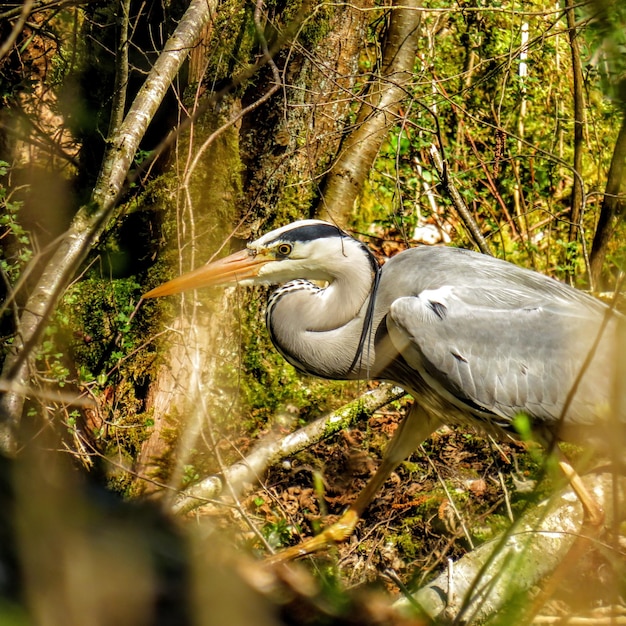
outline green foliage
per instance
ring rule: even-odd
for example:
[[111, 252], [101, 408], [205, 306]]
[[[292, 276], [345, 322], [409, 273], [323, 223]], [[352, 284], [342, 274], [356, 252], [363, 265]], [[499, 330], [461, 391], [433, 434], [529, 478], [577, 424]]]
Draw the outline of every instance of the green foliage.
[[134, 278], [116, 280], [112, 281], [94, 277], [78, 282], [68, 289], [52, 323], [47, 332], [54, 337], [59, 333], [63, 336], [78, 366], [79, 382], [85, 384], [95, 383], [98, 388], [111, 383], [110, 376], [113, 370], [118, 369], [121, 361], [129, 355], [137, 345], [136, 329], [131, 327], [131, 320], [141, 288]]
[[29, 234], [20, 223], [20, 212], [23, 202], [13, 199], [12, 194], [4, 184], [10, 170], [10, 164], [4, 161], [0, 161], [0, 239], [2, 243], [0, 261], [0, 268], [10, 283], [14, 284], [18, 279], [25, 266], [31, 259], [33, 255], [33, 249]]
[[143, 341], [146, 328], [141, 320], [133, 319], [140, 287], [134, 278], [111, 280], [91, 276], [73, 284], [66, 292], [45, 332], [36, 360], [38, 370], [42, 379], [61, 388], [68, 387], [87, 392], [88, 397], [99, 399], [99, 411], [95, 417], [87, 421], [81, 412], [73, 409], [65, 414], [64, 423], [69, 437], [86, 437], [110, 462], [110, 483], [113, 488], [125, 492], [132, 487], [132, 477], [127, 471], [132, 465], [153, 423], [151, 416], [143, 413], [143, 397], [151, 356], [136, 351]]
[[518, 413], [513, 420], [513, 426], [519, 435], [522, 441], [532, 441], [533, 437], [532, 434], [532, 426], [529, 417], [524, 413]]
[[589, 83], [598, 85], [603, 93], [622, 107], [626, 107], [626, 5], [618, 0], [595, 0], [580, 9], [586, 18], [591, 18], [585, 32], [587, 45], [591, 54], [586, 66], [586, 78]]
[[183, 474], [182, 485], [186, 486], [195, 482], [199, 480], [201, 477], [198, 473], [196, 468], [190, 464], [186, 464], [183, 469]]
[[274, 522], [266, 523], [261, 529], [262, 534], [270, 546], [275, 549], [279, 549], [284, 547], [290, 545], [294, 532], [293, 527], [285, 519], [281, 518]]
[[[585, 276], [584, 251], [580, 241], [569, 242], [570, 195], [574, 178], [570, 168], [573, 157], [573, 119], [571, 57], [564, 17], [551, 13], [553, 6], [543, 0], [534, 0], [522, 16], [469, 3], [466, 10], [449, 10], [449, 3], [432, 0], [427, 7], [444, 11], [423, 14], [421, 52], [410, 89], [413, 99], [400, 124], [393, 128], [375, 163], [355, 224], [362, 231], [373, 221], [400, 234], [409, 243], [416, 225], [446, 224], [456, 245], [473, 246], [447, 197], [430, 162], [428, 150], [432, 143], [443, 149], [451, 178], [496, 254], [561, 278]], [[587, 146], [581, 175], [587, 192], [602, 189], [617, 132], [621, 105], [616, 91], [624, 82], [623, 58], [625, 14], [618, 1], [594, 2], [579, 11], [597, 18], [581, 24], [577, 33], [586, 72], [585, 77]], [[591, 195], [583, 217], [583, 232], [589, 248], [596, 218]], [[520, 76], [523, 22], [528, 25], [527, 76]]]

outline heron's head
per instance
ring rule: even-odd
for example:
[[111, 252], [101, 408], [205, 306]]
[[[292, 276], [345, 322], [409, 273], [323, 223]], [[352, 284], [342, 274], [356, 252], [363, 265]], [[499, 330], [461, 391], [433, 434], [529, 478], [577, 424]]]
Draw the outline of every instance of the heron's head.
[[246, 249], [192, 271], [161, 285], [145, 294], [144, 299], [174, 294], [190, 289], [237, 282], [241, 284], [277, 284], [297, 279], [331, 281], [339, 275], [344, 264], [353, 261], [355, 255], [372, 257], [367, 248], [332, 224], [317, 220], [302, 220], [272, 231], [249, 244]]

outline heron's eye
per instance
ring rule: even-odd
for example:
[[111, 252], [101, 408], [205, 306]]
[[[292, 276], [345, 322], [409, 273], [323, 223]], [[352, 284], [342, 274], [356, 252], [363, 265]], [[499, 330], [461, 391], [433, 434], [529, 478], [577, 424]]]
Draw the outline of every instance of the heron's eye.
[[284, 243], [277, 246], [276, 251], [278, 255], [279, 256], [284, 257], [288, 256], [291, 252], [293, 247], [289, 244]]

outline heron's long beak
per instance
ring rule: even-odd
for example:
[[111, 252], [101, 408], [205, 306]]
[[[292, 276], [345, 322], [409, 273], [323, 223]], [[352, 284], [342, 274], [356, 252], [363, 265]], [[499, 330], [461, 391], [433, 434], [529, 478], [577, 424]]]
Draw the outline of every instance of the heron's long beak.
[[210, 263], [190, 272], [186, 273], [159, 286], [143, 295], [143, 298], [151, 298], [174, 294], [191, 289], [217, 285], [232, 282], [236, 282], [256, 277], [261, 266], [271, 260], [261, 255], [258, 255], [249, 250], [243, 250], [217, 261]]

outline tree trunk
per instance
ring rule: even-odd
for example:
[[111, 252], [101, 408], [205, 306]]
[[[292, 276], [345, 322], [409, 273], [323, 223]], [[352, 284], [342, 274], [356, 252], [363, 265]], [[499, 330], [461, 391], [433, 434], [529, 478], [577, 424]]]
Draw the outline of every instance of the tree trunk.
[[[319, 183], [335, 160], [354, 101], [354, 87], [359, 79], [359, 60], [373, 6], [372, 0], [359, 0], [348, 6], [335, 7], [321, 27], [325, 34], [305, 51], [296, 47], [290, 54], [287, 67], [280, 68], [284, 75], [284, 85], [279, 94], [260, 107], [254, 115], [244, 118], [240, 135], [245, 148], [241, 154], [245, 167], [243, 185], [245, 192], [244, 206], [255, 216], [247, 221], [251, 230], [240, 232], [243, 237], [257, 236], [261, 232], [297, 219], [313, 217], [315, 205], [320, 194]], [[259, 94], [250, 89], [243, 98], [244, 105]]]
[[626, 175], [626, 108], [625, 108], [619, 133], [614, 148], [599, 217], [593, 241], [590, 259], [592, 286], [597, 290], [601, 289], [601, 280], [602, 270], [609, 243], [614, 231], [617, 216], [624, 205], [624, 199], [620, 195]]
[[[204, 0], [193, 0], [184, 16], [153, 67], [130, 109], [116, 136], [110, 138], [100, 174], [89, 203], [79, 210], [29, 297], [20, 318], [18, 332], [12, 352], [5, 361], [2, 376], [6, 381], [28, 386], [30, 375], [29, 361], [39, 342], [44, 328], [60, 297], [89, 251], [114, 215], [115, 208], [127, 179], [127, 175], [140, 142], [149, 124], [187, 55], [210, 18], [212, 7]], [[16, 434], [22, 415], [24, 397], [19, 391], [7, 391], [0, 401], [0, 451], [13, 454], [17, 445]]]
[[[351, 103], [347, 96], [357, 80], [359, 52], [370, 15], [353, 7], [337, 7], [323, 26], [325, 36], [303, 51], [296, 42], [288, 55], [277, 54], [240, 98], [230, 102], [229, 119], [239, 119], [227, 132], [225, 143], [218, 147], [213, 139], [218, 118], [207, 114], [194, 124], [177, 151], [183, 156], [176, 169], [185, 172], [174, 193], [179, 197], [177, 211], [186, 216], [173, 227], [178, 233], [173, 256], [179, 258], [179, 270], [190, 269], [206, 261], [229, 237], [226, 224], [240, 224], [234, 235], [240, 240], [256, 236], [262, 228], [309, 216], [317, 188], [316, 182], [335, 155]], [[236, 328], [249, 322], [241, 309], [253, 308], [257, 317], [263, 313], [254, 294], [233, 294], [229, 291], [203, 303], [215, 314], [192, 322], [198, 311], [194, 305], [180, 308], [166, 326], [177, 328], [176, 341], [168, 341], [164, 348], [163, 363], [150, 388], [147, 407], [155, 424], [141, 451], [135, 470], [137, 489], [158, 497], [167, 496], [162, 483], [179, 489], [185, 466], [191, 466], [194, 451], [203, 450], [221, 436], [215, 423], [224, 419], [225, 406], [237, 407], [237, 382], [219, 385], [215, 381], [239, 359], [240, 335]], [[212, 146], [192, 173], [187, 171], [184, 158], [191, 162], [208, 141]], [[188, 256], [188, 246], [199, 247], [194, 260]], [[259, 16], [255, 16], [257, 32], [264, 32]], [[278, 71], [284, 76], [284, 85], [276, 82]], [[201, 242], [195, 233], [210, 232]], [[168, 432], [176, 428], [179, 442]], [[189, 186], [189, 197], [178, 191]], [[205, 76], [206, 83], [214, 81], [214, 76]], [[357, 6], [369, 8], [369, 0]], [[200, 325], [211, 327], [203, 334]]]
[[382, 143], [390, 129], [398, 120], [398, 110], [406, 94], [406, 85], [411, 80], [416, 54], [421, 13], [417, 10], [421, 5], [420, 0], [411, 0], [407, 3], [394, 2], [385, 46], [380, 75], [373, 80], [358, 115], [354, 130], [342, 144], [341, 152], [325, 182], [322, 201], [316, 211], [317, 216], [345, 226], [352, 214], [354, 206]]
[[582, 174], [584, 142], [585, 107], [584, 98], [584, 79], [582, 73], [580, 55], [577, 38], [575, 12], [573, 0], [566, 0], [566, 10], [572, 62], [574, 113], [574, 138], [573, 185], [571, 199], [569, 241], [573, 242], [577, 240], [579, 234], [583, 201]]

